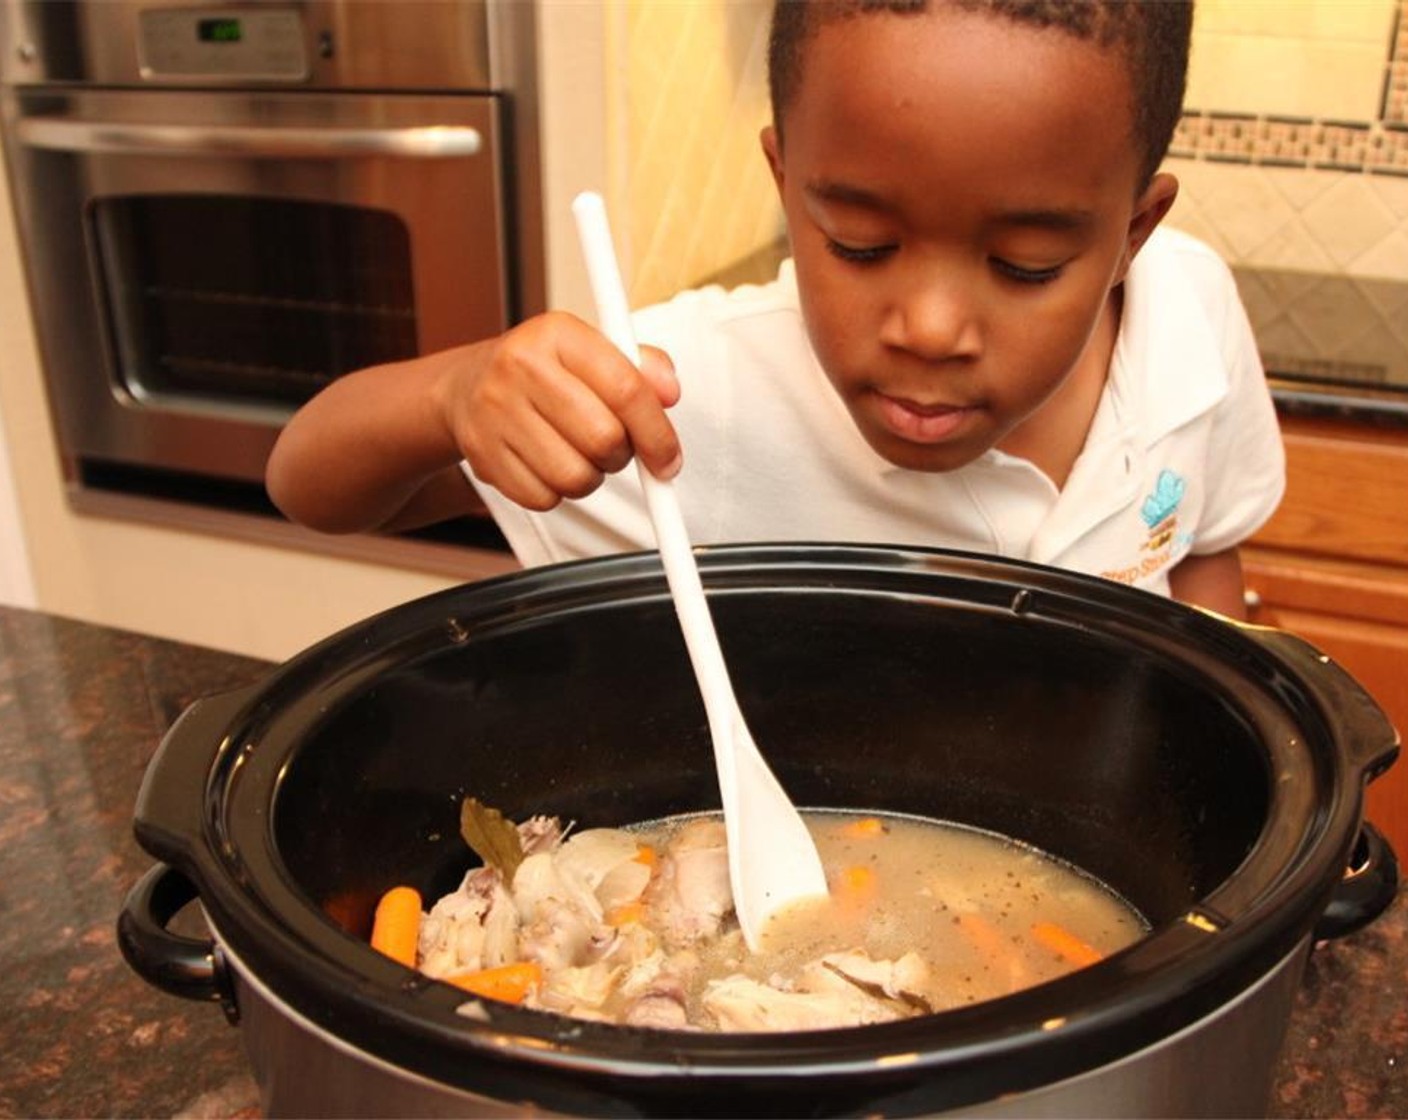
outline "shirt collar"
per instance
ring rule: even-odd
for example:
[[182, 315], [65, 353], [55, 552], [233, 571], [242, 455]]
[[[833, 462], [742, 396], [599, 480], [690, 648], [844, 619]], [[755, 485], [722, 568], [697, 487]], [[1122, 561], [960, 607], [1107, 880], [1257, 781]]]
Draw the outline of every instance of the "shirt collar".
[[1124, 303], [1107, 392], [1113, 393], [1116, 415], [1138, 424], [1140, 441], [1146, 448], [1216, 405], [1229, 391], [1228, 376], [1215, 328], [1190, 276], [1186, 275], [1173, 235], [1157, 230], [1133, 261], [1124, 285]]

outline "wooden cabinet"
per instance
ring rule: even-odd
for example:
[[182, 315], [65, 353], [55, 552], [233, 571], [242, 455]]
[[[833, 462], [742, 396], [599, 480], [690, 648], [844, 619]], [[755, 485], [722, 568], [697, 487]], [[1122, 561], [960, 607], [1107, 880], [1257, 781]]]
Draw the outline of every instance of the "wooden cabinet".
[[[1337, 422], [1285, 418], [1283, 422], [1288, 458], [1288, 489], [1278, 513], [1242, 551], [1247, 584], [1256, 602], [1252, 620], [1282, 627], [1307, 639], [1353, 674], [1382, 706], [1401, 733], [1408, 729], [1408, 430], [1375, 429]], [[1405, 757], [1369, 787], [1367, 815], [1388, 835], [1401, 858], [1408, 857], [1408, 761]]]

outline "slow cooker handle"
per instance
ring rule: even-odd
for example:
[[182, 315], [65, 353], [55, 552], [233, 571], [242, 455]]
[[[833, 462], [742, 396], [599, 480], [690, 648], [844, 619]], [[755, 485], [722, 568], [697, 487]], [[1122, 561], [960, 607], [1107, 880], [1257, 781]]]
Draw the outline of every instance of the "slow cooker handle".
[[1398, 733], [1382, 708], [1355, 678], [1336, 662], [1309, 642], [1290, 632], [1281, 629], [1243, 624], [1240, 629], [1273, 654], [1290, 663], [1305, 686], [1321, 703], [1331, 725], [1340, 730], [1352, 764], [1361, 770], [1366, 783], [1382, 773], [1398, 758], [1400, 742]]
[[1395, 899], [1399, 885], [1398, 862], [1391, 845], [1379, 829], [1369, 821], [1364, 821], [1341, 882], [1336, 886], [1328, 906], [1313, 930], [1313, 940], [1335, 939], [1354, 933], [1374, 921]]
[[187, 707], [167, 731], [147, 767], [134, 806], [134, 832], [140, 845], [154, 857], [189, 870], [202, 851], [203, 820], [206, 809], [206, 787], [213, 764], [236, 716], [261, 687], [259, 683], [198, 700]]
[[198, 889], [187, 876], [167, 864], [157, 864], [150, 868], [130, 890], [117, 920], [117, 943], [128, 964], [148, 983], [168, 993], [185, 999], [220, 1003], [230, 1024], [238, 1024], [239, 1016], [232, 979], [221, 949], [213, 939], [192, 938], [174, 933], [167, 928], [175, 915], [198, 896]]
[[[1287, 631], [1268, 627], [1244, 626], [1243, 631], [1296, 669], [1300, 680], [1321, 704], [1331, 725], [1335, 727], [1352, 765], [1360, 770], [1364, 784], [1372, 780], [1392, 766], [1400, 751], [1400, 736], [1380, 706], [1353, 676], [1309, 642]], [[1398, 863], [1388, 839], [1369, 821], [1364, 820], [1342, 877], [1312, 935], [1318, 940], [1343, 937], [1368, 925], [1392, 903], [1398, 888]]]

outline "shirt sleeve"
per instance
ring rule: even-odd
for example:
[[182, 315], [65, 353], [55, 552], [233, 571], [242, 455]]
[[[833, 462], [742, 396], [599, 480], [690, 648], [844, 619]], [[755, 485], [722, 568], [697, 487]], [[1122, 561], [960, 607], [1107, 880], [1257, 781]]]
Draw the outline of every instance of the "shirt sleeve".
[[1207, 555], [1235, 547], [1256, 532], [1274, 514], [1284, 494], [1286, 477], [1284, 448], [1277, 416], [1253, 333], [1230, 271], [1219, 259], [1214, 266], [1216, 305], [1221, 310], [1221, 347], [1228, 374], [1228, 393], [1213, 413], [1206, 474], [1207, 500], [1193, 553]]

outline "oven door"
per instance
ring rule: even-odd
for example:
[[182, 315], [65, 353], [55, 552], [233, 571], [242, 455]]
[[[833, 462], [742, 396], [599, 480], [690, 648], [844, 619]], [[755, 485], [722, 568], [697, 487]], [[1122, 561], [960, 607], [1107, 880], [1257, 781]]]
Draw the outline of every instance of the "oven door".
[[31, 88], [11, 91], [6, 123], [16, 206], [49, 388], [63, 449], [76, 461], [136, 465], [258, 482], [278, 429], [296, 406], [342, 373], [499, 333], [512, 318], [498, 100], [488, 95], [130, 91]]

